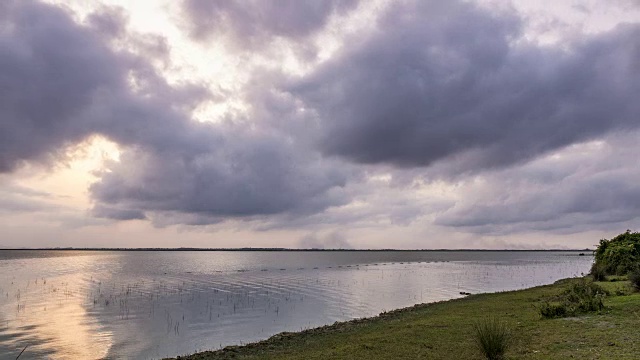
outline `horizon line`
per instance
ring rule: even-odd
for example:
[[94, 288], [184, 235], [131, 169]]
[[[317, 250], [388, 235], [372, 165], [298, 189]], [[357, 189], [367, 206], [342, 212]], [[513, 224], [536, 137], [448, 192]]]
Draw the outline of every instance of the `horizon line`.
[[54, 251], [153, 251], [289, 251], [293, 252], [298, 251], [513, 251], [595, 251], [591, 248], [575, 249], [558, 248], [540, 249], [484, 249], [480, 248], [458, 249], [436, 248], [438, 249], [396, 249], [392, 248], [370, 249], [336, 248], [291, 248], [269, 247], [264, 248], [260, 247], [221, 248], [183, 247], [178, 247], [174, 248], [168, 247], [117, 247], [113, 248], [103, 247], [62, 247], [34, 248], [24, 247], [8, 248], [0, 247], [0, 251], [7, 250]]

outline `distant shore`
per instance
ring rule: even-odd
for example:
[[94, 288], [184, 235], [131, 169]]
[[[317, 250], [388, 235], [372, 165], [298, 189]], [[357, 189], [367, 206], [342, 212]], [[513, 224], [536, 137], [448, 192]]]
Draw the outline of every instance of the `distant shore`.
[[636, 331], [640, 320], [640, 293], [631, 291], [628, 281], [602, 282], [598, 283], [612, 294], [605, 299], [605, 309], [599, 313], [559, 319], [541, 319], [536, 307], [542, 299], [555, 295], [577, 279], [564, 279], [553, 284], [515, 291], [473, 295], [464, 298], [415, 306], [384, 313], [372, 318], [358, 319], [293, 333], [280, 333], [266, 340], [241, 346], [229, 346], [220, 350], [202, 352], [176, 358], [183, 359], [367, 359], [482, 359], [473, 341], [472, 326], [476, 321], [488, 317], [498, 318], [507, 323], [514, 336], [512, 345], [506, 354], [508, 359], [636, 359], [640, 351], [640, 334]]
[[175, 248], [85, 248], [63, 247], [57, 247], [53, 248], [0, 248], [0, 251], [95, 251], [242, 251], [249, 252], [247, 251], [294, 252], [333, 252], [337, 251], [342, 252], [435, 252], [586, 252], [593, 252], [593, 249], [325, 249], [313, 248], [307, 249], [285, 248], [191, 248], [187, 247]]

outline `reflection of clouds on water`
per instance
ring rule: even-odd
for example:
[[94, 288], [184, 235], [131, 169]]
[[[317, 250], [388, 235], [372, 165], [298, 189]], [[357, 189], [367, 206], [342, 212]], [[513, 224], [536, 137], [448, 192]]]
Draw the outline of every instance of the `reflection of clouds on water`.
[[[0, 327], [0, 352], [14, 358], [26, 347], [25, 358], [47, 357], [53, 359], [68, 359], [103, 358], [107, 353], [112, 341], [112, 334], [101, 326], [88, 312], [85, 306], [86, 294], [84, 290], [85, 275], [82, 270], [86, 267], [88, 258], [82, 257], [65, 257], [63, 261], [55, 258], [14, 260], [7, 268], [14, 266], [15, 270], [8, 272], [11, 276], [0, 280], [0, 288], [4, 294], [3, 298], [0, 302], [0, 316], [4, 326]], [[28, 275], [34, 275], [31, 271], [39, 268], [49, 269], [46, 277], [37, 278]], [[57, 276], [51, 274], [51, 269], [61, 269], [61, 274]]]
[[565, 256], [561, 253], [453, 252], [196, 252], [102, 252], [87, 256], [0, 260], [0, 267], [13, 277], [0, 279], [0, 289], [6, 295], [0, 298], [0, 353], [13, 354], [29, 343], [31, 353], [62, 358], [78, 358], [115, 357], [156, 358], [260, 340], [283, 331], [295, 331], [355, 318], [375, 315], [381, 312], [416, 304], [460, 297], [460, 291], [475, 293], [515, 289], [552, 282], [556, 279], [578, 275], [589, 270], [591, 257]]

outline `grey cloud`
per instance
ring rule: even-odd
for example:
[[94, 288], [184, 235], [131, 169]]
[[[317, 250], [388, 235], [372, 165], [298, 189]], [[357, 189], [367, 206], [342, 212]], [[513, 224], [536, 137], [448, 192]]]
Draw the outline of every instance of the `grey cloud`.
[[132, 32], [128, 27], [129, 17], [125, 9], [117, 6], [99, 6], [98, 9], [89, 14], [84, 21], [90, 28], [94, 29], [96, 34], [102, 37], [107, 41], [117, 43], [120, 47], [124, 47], [142, 57], [147, 61], [151, 63], [159, 63], [164, 67], [170, 66], [170, 46], [166, 37], [157, 34], [141, 33]]
[[419, 1], [395, 6], [379, 20], [377, 31], [352, 44], [309, 75], [291, 82], [288, 89], [316, 112], [324, 133], [319, 145], [325, 154], [341, 156], [356, 162], [375, 164], [384, 163], [404, 167], [424, 167], [440, 162], [458, 162], [457, 172], [509, 166], [527, 161], [547, 152], [574, 143], [598, 137], [610, 131], [637, 128], [640, 122], [640, 24], [622, 25], [607, 33], [586, 37], [583, 41], [555, 46], [540, 46], [521, 39], [522, 20], [514, 13], [494, 13], [468, 2]]
[[640, 174], [640, 169], [634, 144], [640, 134], [634, 131], [629, 135], [617, 135], [608, 137], [605, 144], [589, 150], [589, 144], [577, 145], [560, 151], [557, 155], [540, 159], [526, 165], [480, 176], [482, 181], [470, 182], [457, 205], [436, 218], [436, 224], [476, 233], [510, 233], [532, 231], [551, 231], [563, 233], [579, 232], [591, 229], [609, 230], [623, 227], [630, 222], [637, 221], [640, 213], [640, 187], [635, 180]]
[[53, 197], [53, 194], [45, 191], [38, 190], [28, 187], [17, 184], [11, 181], [5, 180], [0, 178], [0, 192], [27, 197], [45, 199], [49, 199]]
[[21, 213], [32, 213], [55, 210], [58, 210], [62, 207], [52, 202], [53, 196], [49, 193], [29, 188], [0, 178], [0, 213], [6, 213], [10, 214]]
[[100, 204], [93, 208], [91, 212], [94, 217], [103, 218], [115, 220], [145, 220], [146, 218], [145, 214], [142, 211], [133, 209], [124, 209], [113, 207], [107, 206]]
[[[612, 3], [623, 8], [625, 10], [631, 10], [631, 11], [640, 9], [640, 2], [636, 0], [616, 0], [612, 2]], [[607, 1], [607, 5], [609, 4]]]
[[[12, 3], [5, 17], [0, 38], [0, 67], [5, 75], [0, 80], [0, 173], [12, 171], [23, 161], [49, 163], [64, 155], [66, 147], [77, 143], [93, 134], [102, 134], [124, 145], [139, 145], [158, 148], [163, 142], [172, 150], [191, 141], [189, 132], [197, 132], [185, 118], [185, 111], [207, 96], [206, 90], [196, 85], [169, 86], [144, 59], [127, 52], [115, 52], [108, 47], [99, 33], [75, 24], [68, 14], [57, 8], [28, 1]], [[136, 80], [138, 88], [134, 93], [127, 84], [129, 75]]]
[[[346, 182], [345, 174], [287, 133], [269, 128], [267, 122], [227, 121], [215, 124], [191, 121], [190, 112], [211, 94], [199, 84], [169, 85], [144, 56], [126, 50], [114, 51], [107, 45], [116, 28], [124, 26], [120, 20], [108, 21], [95, 16], [88, 27], [77, 25], [67, 13], [55, 7], [30, 1], [10, 2], [0, 20], [0, 68], [4, 76], [0, 77], [0, 172], [12, 172], [24, 162], [51, 164], [64, 155], [66, 146], [76, 144], [96, 133], [118, 143], [123, 151], [119, 162], [109, 163], [89, 191], [95, 203], [93, 215], [115, 219], [162, 218], [162, 213], [184, 215], [174, 219], [197, 219], [198, 223], [213, 223], [229, 217], [255, 217], [287, 212], [303, 214], [320, 210], [346, 200], [340, 196], [340, 189]], [[108, 19], [121, 16], [107, 13]]]
[[88, 15], [86, 22], [98, 31], [98, 33], [113, 38], [117, 38], [125, 35], [125, 29], [128, 21], [128, 17], [124, 9], [117, 7], [103, 7], [99, 10]]
[[[90, 216], [84, 211], [80, 211], [58, 200], [66, 196], [61, 196], [23, 186], [15, 182], [4, 179], [0, 177], [0, 214], [8, 217], [28, 214], [30, 222], [33, 222], [34, 228], [45, 223], [68, 228], [77, 228], [94, 225], [103, 225], [107, 223], [106, 220]], [[113, 211], [108, 217], [112, 219], [124, 220], [123, 215], [118, 218]], [[104, 209], [100, 211], [104, 214]]]
[[80, 141], [93, 131], [91, 120], [76, 121], [76, 115], [92, 103], [94, 94], [101, 89], [119, 89], [122, 85], [119, 81], [123, 75], [122, 61], [101, 44], [98, 37], [88, 31], [80, 31], [65, 12], [56, 8], [46, 7], [29, 1], [5, 3], [7, 9], [0, 21], [0, 68], [3, 74], [0, 78], [0, 172], [12, 171], [24, 160], [46, 163], [63, 153], [64, 147]]
[[229, 0], [188, 0], [183, 3], [192, 35], [196, 38], [203, 39], [215, 35], [228, 35], [242, 46], [260, 46], [276, 37], [295, 39], [303, 38], [310, 35], [324, 27], [331, 15], [353, 9], [358, 4], [358, 0], [328, 0], [324, 1], [290, 0], [243, 1]]
[[239, 129], [231, 137], [229, 129], [227, 135], [219, 145], [203, 151], [196, 150], [191, 153], [177, 153], [169, 151], [145, 152], [130, 150], [124, 153], [120, 163], [114, 163], [91, 188], [93, 196], [108, 204], [119, 204], [129, 208], [153, 211], [176, 211], [200, 215], [196, 224], [219, 222], [224, 217], [250, 217], [260, 215], [271, 215], [286, 212], [292, 213], [298, 216], [323, 210], [327, 207], [345, 202], [339, 189], [345, 185], [346, 177], [341, 171], [294, 147], [279, 136], [267, 137]]

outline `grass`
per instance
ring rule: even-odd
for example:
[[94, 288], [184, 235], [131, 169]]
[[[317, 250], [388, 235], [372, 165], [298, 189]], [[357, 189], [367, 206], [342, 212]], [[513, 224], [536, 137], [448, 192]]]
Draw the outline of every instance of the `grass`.
[[378, 317], [341, 323], [296, 333], [283, 333], [261, 342], [239, 347], [228, 347], [219, 351], [198, 353], [185, 358], [192, 359], [364, 359], [483, 359], [484, 355], [478, 349], [474, 336], [474, 324], [487, 317], [499, 318], [511, 331], [512, 337], [505, 359], [637, 359], [640, 349], [640, 292], [626, 291], [631, 288], [629, 281], [604, 282], [597, 283], [610, 294], [604, 298], [604, 309], [596, 313], [590, 313], [566, 318], [542, 319], [537, 308], [542, 301], [561, 293], [580, 280], [568, 279], [549, 285], [519, 291], [473, 295], [457, 300], [421, 305], [382, 314]]
[[499, 360], [503, 359], [511, 339], [511, 333], [506, 323], [494, 317], [489, 317], [476, 322], [473, 327], [476, 342], [481, 353], [489, 360]]

